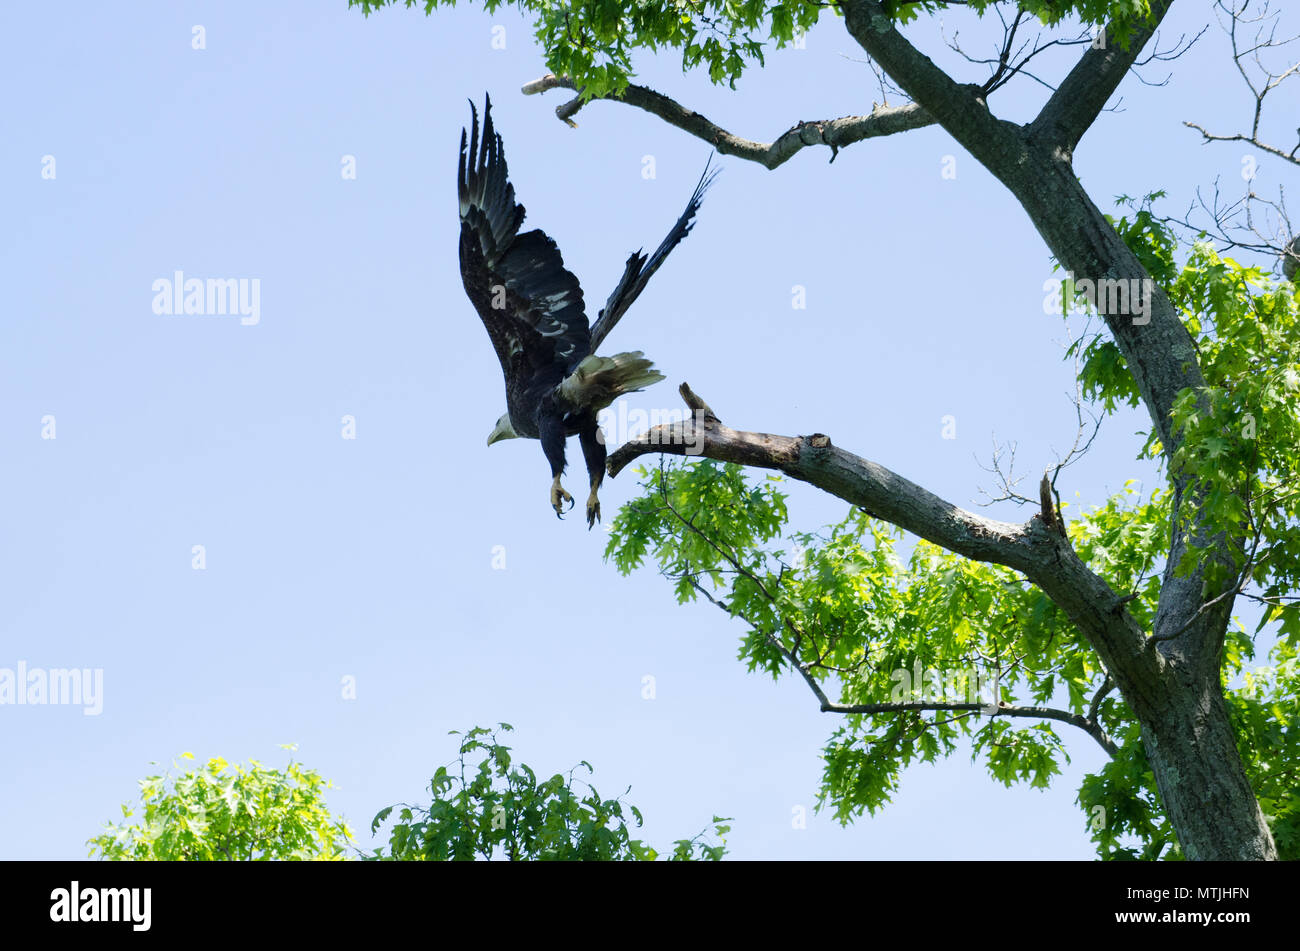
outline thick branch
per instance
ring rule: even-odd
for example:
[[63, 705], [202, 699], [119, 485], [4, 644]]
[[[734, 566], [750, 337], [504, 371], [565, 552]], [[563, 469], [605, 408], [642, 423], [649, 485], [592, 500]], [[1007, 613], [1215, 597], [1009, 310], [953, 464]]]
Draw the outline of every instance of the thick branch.
[[1068, 155], [1072, 154], [1079, 141], [1103, 109], [1172, 5], [1172, 0], [1157, 0], [1152, 5], [1151, 18], [1128, 35], [1127, 48], [1121, 48], [1109, 41], [1116, 33], [1115, 25], [1108, 24], [1101, 35], [1102, 45], [1089, 48], [1046, 104], [1031, 126], [1032, 134], [1041, 136]]
[[1036, 516], [1022, 526], [985, 518], [957, 507], [882, 466], [833, 446], [829, 437], [823, 434], [795, 437], [739, 431], [724, 426], [702, 400], [684, 384], [681, 389], [693, 416], [682, 422], [657, 426], [611, 453], [606, 462], [612, 478], [637, 457], [655, 453], [695, 456], [780, 471], [824, 490], [878, 517], [958, 554], [979, 561], [1005, 565], [1019, 571], [1051, 597], [1092, 641], [1108, 670], [1112, 670], [1135, 710], [1159, 701], [1148, 693], [1158, 681], [1164, 660], [1157, 652], [1146, 650], [1144, 635], [1110, 586], [1082, 563], [1063, 536]]
[[[609, 455], [606, 467], [613, 478], [635, 458], [648, 453], [705, 456], [742, 465], [779, 469], [795, 477], [818, 485], [882, 518], [968, 557], [1002, 563], [1023, 562], [1026, 556], [1020, 549], [1023, 526], [997, 521], [958, 509], [891, 471], [832, 446], [829, 437], [819, 434], [806, 437], [791, 437], [732, 430], [722, 424], [685, 383], [681, 388], [694, 417], [683, 422], [657, 426]], [[848, 479], [859, 482], [853, 488], [844, 484]]]
[[[934, 124], [934, 119], [923, 109], [915, 104], [892, 107], [877, 105], [869, 115], [800, 122], [770, 143], [753, 141], [737, 136], [715, 124], [699, 113], [685, 107], [669, 97], [643, 86], [628, 85], [622, 93], [598, 97], [627, 103], [650, 113], [708, 143], [720, 153], [756, 162], [773, 170], [807, 146], [824, 145], [831, 149], [833, 162], [839, 149], [865, 139], [890, 135]], [[573, 82], [566, 77], [549, 74], [521, 87], [524, 94], [536, 94], [555, 88], [575, 89]], [[585, 104], [581, 97], [576, 97], [556, 108], [557, 117], [571, 125], [573, 116]]]

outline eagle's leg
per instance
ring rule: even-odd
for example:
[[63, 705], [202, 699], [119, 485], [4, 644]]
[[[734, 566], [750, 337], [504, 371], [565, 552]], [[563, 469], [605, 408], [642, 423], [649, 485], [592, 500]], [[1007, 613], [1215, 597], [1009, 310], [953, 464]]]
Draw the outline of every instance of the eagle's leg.
[[579, 436], [590, 480], [590, 493], [587, 502], [586, 511], [589, 530], [600, 520], [600, 506], [597, 493], [605, 473], [606, 451], [601, 431], [593, 416], [580, 429]]
[[571, 510], [574, 504], [573, 498], [562, 486], [560, 480], [566, 465], [565, 452], [565, 441], [566, 437], [562, 417], [551, 413], [540, 413], [538, 417], [538, 430], [543, 449], [551, 468], [553, 479], [550, 492], [550, 504], [556, 513], [558, 518], [562, 518], [566, 510], [563, 503], [567, 501]]
[[574, 499], [562, 486], [560, 481], [561, 475], [554, 475], [550, 493], [550, 506], [555, 510], [557, 517], [562, 519], [565, 511], [564, 502], [568, 502], [570, 510], [574, 504]]

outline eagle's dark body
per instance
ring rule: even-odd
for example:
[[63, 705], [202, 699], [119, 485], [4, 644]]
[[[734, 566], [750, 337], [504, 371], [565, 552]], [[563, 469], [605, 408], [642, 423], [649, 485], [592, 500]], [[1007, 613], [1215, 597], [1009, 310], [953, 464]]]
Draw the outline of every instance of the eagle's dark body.
[[711, 180], [707, 167], [684, 213], [653, 255], [632, 254], [622, 277], [594, 324], [589, 326], [578, 279], [565, 268], [556, 243], [540, 230], [518, 233], [525, 215], [509, 182], [501, 138], [493, 129], [490, 99], [486, 102], [481, 141], [477, 113], [472, 104], [472, 124], [468, 136], [462, 131], [458, 180], [461, 270], [465, 288], [492, 341], [505, 378], [507, 410], [488, 441], [512, 437], [539, 438], [553, 474], [551, 502], [560, 515], [562, 500], [573, 501], [558, 482], [565, 467], [565, 442], [568, 436], [579, 435], [591, 482], [587, 511], [589, 526], [600, 517], [596, 492], [604, 473], [605, 451], [596, 415], [618, 397], [663, 379], [639, 350], [603, 358], [594, 352], [669, 253], [689, 231], [702, 195]]

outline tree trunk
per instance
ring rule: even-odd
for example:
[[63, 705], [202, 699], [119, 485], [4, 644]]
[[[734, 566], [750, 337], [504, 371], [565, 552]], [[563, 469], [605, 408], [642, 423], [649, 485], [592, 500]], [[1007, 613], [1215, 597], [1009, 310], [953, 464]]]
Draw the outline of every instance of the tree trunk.
[[[1277, 859], [1276, 848], [1239, 756], [1220, 681], [1222, 648], [1233, 601], [1228, 597], [1216, 610], [1197, 617], [1199, 606], [1222, 591], [1205, 591], [1202, 567], [1181, 578], [1172, 570], [1185, 552], [1184, 531], [1205, 544], [1198, 529], [1202, 499], [1174, 473], [1176, 529], [1152, 633], [1169, 638], [1152, 643], [1168, 663], [1155, 692], [1158, 703], [1120, 689], [1143, 725], [1143, 742], [1162, 799], [1187, 859], [1234, 860]], [[1069, 164], [1061, 155], [1045, 156], [1031, 147], [1026, 150], [1033, 159], [1023, 175], [1008, 176], [1008, 184], [1060, 262], [1078, 278], [1150, 281], [1149, 275], [1086, 194]], [[1111, 334], [1126, 357], [1167, 453], [1180, 437], [1171, 431], [1169, 408], [1181, 389], [1204, 385], [1193, 342], [1164, 293], [1156, 288], [1145, 317], [1105, 314]], [[1241, 538], [1215, 538], [1217, 557], [1227, 562]]]
[[1234, 732], [1216, 675], [1214, 683], [1176, 683], [1168, 692], [1164, 708], [1143, 719], [1142, 740], [1162, 800], [1187, 860], [1277, 860], [1276, 847], [1240, 761]]

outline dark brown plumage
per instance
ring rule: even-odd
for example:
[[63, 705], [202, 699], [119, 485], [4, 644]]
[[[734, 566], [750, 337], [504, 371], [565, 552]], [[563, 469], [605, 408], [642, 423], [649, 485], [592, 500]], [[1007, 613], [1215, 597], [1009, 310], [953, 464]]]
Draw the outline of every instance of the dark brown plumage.
[[620, 396], [664, 379], [639, 350], [602, 357], [594, 353], [672, 250], [689, 233], [703, 194], [714, 177], [707, 166], [686, 208], [658, 248], [648, 256], [639, 251], [629, 257], [623, 274], [593, 326], [588, 325], [581, 285], [565, 266], [555, 242], [540, 230], [518, 233], [526, 213], [510, 185], [501, 137], [493, 127], [490, 98], [485, 105], [481, 140], [477, 112], [473, 105], [471, 130], [462, 130], [458, 179], [461, 269], [464, 286], [491, 339], [505, 379], [507, 411], [489, 437], [489, 444], [504, 438], [539, 438], [552, 471], [551, 505], [562, 517], [564, 502], [573, 500], [559, 483], [565, 467], [565, 439], [579, 435], [592, 487], [586, 508], [589, 528], [600, 518], [597, 490], [604, 475], [605, 448], [596, 421], [597, 414]]

